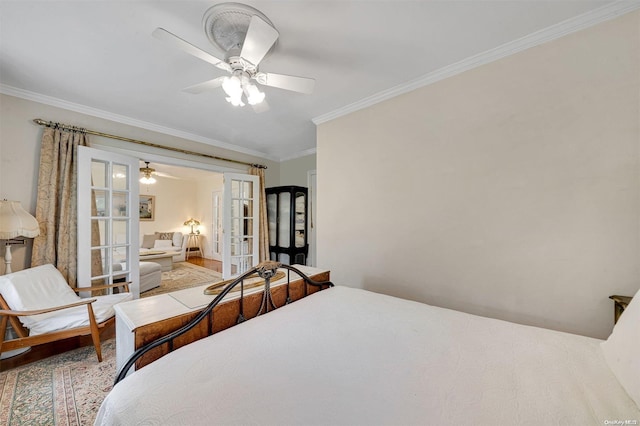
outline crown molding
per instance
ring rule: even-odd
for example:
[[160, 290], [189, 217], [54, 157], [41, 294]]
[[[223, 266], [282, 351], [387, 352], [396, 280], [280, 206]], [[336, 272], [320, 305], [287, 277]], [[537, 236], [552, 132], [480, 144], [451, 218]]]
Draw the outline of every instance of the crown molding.
[[311, 148], [306, 150], [300, 151], [294, 154], [288, 155], [284, 157], [281, 157], [280, 160], [282, 162], [292, 160], [310, 155], [312, 155], [316, 154], [316, 148]]
[[510, 42], [444, 67], [418, 78], [382, 91], [370, 96], [312, 119], [313, 123], [317, 125], [321, 124], [403, 94], [434, 83], [480, 66], [503, 58], [595, 25], [605, 21], [613, 19], [640, 8], [640, 0], [623, 0], [614, 2], [551, 26]]
[[279, 162], [280, 159], [262, 152], [252, 150], [195, 134], [163, 126], [98, 109], [84, 105], [71, 102], [45, 95], [10, 86], [4, 84], [0, 84], [0, 93], [60, 108], [119, 123], [184, 139], [194, 141], [240, 153], [254, 156], [263, 159]]

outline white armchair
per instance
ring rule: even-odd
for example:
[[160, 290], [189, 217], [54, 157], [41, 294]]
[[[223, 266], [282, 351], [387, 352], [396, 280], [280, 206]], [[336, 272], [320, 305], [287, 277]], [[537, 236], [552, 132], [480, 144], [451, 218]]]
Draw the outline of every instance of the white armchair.
[[[102, 361], [100, 332], [115, 322], [114, 304], [134, 299], [128, 288], [128, 283], [72, 289], [54, 266], [49, 264], [20, 271], [0, 277], [0, 348], [0, 352], [47, 343], [74, 336], [91, 335], [98, 361]], [[124, 288], [124, 292], [87, 298], [80, 298], [75, 292], [101, 290], [116, 287]], [[11, 322], [18, 338], [4, 341], [7, 322]]]

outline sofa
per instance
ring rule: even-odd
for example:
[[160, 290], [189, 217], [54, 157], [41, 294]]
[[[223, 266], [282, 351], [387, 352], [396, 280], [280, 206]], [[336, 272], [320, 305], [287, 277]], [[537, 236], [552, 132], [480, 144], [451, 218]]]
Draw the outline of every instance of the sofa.
[[180, 253], [172, 257], [174, 262], [186, 261], [186, 252], [188, 240], [188, 234], [184, 234], [180, 232], [156, 232], [153, 234], [145, 234], [141, 239], [141, 243], [140, 252], [149, 251], [175, 251]]

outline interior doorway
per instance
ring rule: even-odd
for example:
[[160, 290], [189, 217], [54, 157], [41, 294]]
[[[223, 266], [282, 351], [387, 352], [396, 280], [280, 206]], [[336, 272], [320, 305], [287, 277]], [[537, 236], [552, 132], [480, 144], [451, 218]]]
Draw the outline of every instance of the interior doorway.
[[[212, 192], [220, 189], [224, 193], [224, 177], [229, 176], [229, 181], [240, 179], [249, 180], [255, 178], [234, 167], [215, 165], [150, 153], [143, 153], [114, 147], [95, 144], [93, 148], [107, 154], [122, 155], [132, 161], [128, 173], [133, 182], [127, 187], [136, 192], [130, 202], [130, 209], [124, 209], [124, 217], [132, 222], [127, 233], [136, 234], [126, 241], [126, 252], [132, 257], [124, 264], [132, 267], [139, 262], [139, 251], [143, 236], [157, 232], [182, 232], [191, 241], [195, 240], [188, 234], [193, 233], [198, 235], [197, 242], [200, 254], [205, 260], [212, 257]], [[231, 243], [227, 244], [223, 243], [221, 249], [223, 257], [230, 256], [229, 264], [241, 260], [250, 267], [258, 258], [245, 251], [231, 255]], [[148, 167], [154, 169], [152, 174], [155, 181], [138, 184], [139, 169], [147, 166], [148, 161]], [[257, 209], [250, 209], [257, 214], [241, 218], [241, 222], [258, 223]], [[222, 220], [232, 216], [231, 207], [233, 203], [229, 202], [226, 208], [222, 205]], [[79, 181], [79, 190], [91, 190], [91, 179]], [[90, 232], [89, 226], [83, 227], [78, 223], [78, 234]], [[138, 212], [138, 197], [144, 197], [144, 207]], [[88, 220], [101, 219], [88, 213]], [[112, 258], [105, 255], [103, 261], [111, 263]], [[192, 227], [185, 222], [193, 223], [192, 218], [199, 222]], [[111, 231], [107, 232], [105, 227], [105, 233], [100, 235], [113, 235]], [[248, 202], [258, 202], [257, 198]], [[128, 273], [138, 272], [129, 269]]]
[[[213, 193], [223, 194], [223, 173], [213, 171], [168, 164], [159, 161], [150, 163], [149, 167], [155, 169], [153, 176], [157, 181], [152, 184], [139, 183], [140, 196], [153, 197], [154, 201], [154, 215], [153, 220], [140, 219], [140, 236], [160, 232], [180, 232], [185, 235], [192, 232], [197, 235], [187, 241], [189, 245], [186, 249], [189, 253], [188, 260], [193, 259], [195, 255], [204, 259], [210, 259], [222, 262], [222, 246], [219, 237], [220, 229], [214, 227], [213, 217], [215, 212], [221, 218], [222, 210], [214, 211]], [[199, 224], [193, 225], [184, 225], [193, 218]], [[141, 161], [141, 168], [146, 164]]]

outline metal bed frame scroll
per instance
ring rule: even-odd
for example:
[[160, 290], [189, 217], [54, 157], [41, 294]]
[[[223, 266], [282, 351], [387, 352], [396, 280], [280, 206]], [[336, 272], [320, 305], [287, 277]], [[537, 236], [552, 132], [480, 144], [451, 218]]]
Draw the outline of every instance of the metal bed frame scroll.
[[[202, 320], [209, 317], [216, 306], [220, 304], [226, 295], [237, 286], [240, 285], [239, 308], [241, 308], [235, 324], [239, 324], [247, 320], [244, 314], [244, 279], [256, 274], [265, 281], [261, 304], [255, 317], [268, 312], [277, 308], [273, 301], [271, 291], [271, 279], [279, 269], [287, 269], [286, 298], [285, 305], [291, 303], [289, 288], [291, 281], [290, 272], [294, 272], [304, 280], [305, 284], [322, 289], [335, 286], [331, 281], [316, 282], [294, 267], [273, 261], [265, 261], [246, 272], [227, 285], [199, 314], [182, 327], [160, 338], [149, 343], [135, 351], [120, 369], [114, 381], [114, 385], [124, 379], [133, 365], [147, 352], [168, 342], [168, 351], [172, 353], [174, 346], [172, 341], [195, 327]], [[308, 296], [306, 285], [304, 285], [304, 297]], [[208, 336], [214, 333], [209, 326]]]

